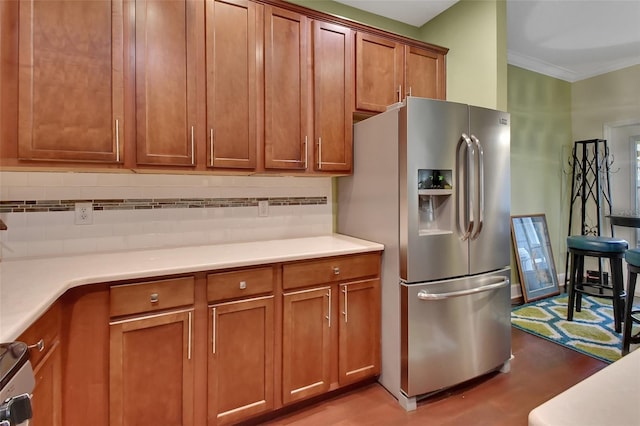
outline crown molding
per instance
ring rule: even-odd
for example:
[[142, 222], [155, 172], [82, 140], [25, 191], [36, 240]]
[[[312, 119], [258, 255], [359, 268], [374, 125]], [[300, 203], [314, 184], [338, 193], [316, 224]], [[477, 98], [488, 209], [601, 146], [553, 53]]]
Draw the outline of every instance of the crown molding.
[[582, 72], [578, 72], [549, 63], [539, 59], [508, 50], [507, 55], [507, 60], [508, 64], [512, 65], [545, 75], [572, 83], [632, 66], [640, 64], [640, 57], [625, 58], [617, 61], [613, 61], [601, 66], [589, 69]]

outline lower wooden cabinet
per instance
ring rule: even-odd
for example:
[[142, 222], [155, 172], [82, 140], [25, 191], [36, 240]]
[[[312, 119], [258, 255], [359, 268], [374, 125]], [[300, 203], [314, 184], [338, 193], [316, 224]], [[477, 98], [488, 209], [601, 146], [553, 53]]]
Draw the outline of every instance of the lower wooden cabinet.
[[340, 318], [338, 322], [339, 332], [339, 385], [344, 385], [378, 375], [380, 371], [380, 281], [376, 279], [340, 285], [339, 298]]
[[61, 354], [59, 342], [56, 342], [45, 356], [34, 368], [34, 372], [36, 383], [32, 395], [32, 405], [33, 415], [30, 426], [62, 426], [62, 406], [61, 393], [62, 389], [61, 366]]
[[[282, 385], [283, 405], [325, 393], [332, 389], [373, 377], [380, 373], [380, 281], [375, 279], [347, 283], [287, 293], [283, 297], [283, 362]], [[334, 375], [330, 367], [335, 364], [331, 358], [337, 352], [338, 378], [336, 383], [331, 382]], [[331, 328], [337, 328], [337, 333], [331, 333]]]
[[330, 386], [330, 369], [331, 343], [330, 339], [332, 292], [331, 286], [324, 287], [287, 293], [283, 295], [283, 333], [282, 340], [283, 344], [282, 363], [282, 393], [283, 405], [327, 392]]
[[374, 377], [380, 373], [380, 253], [366, 253], [200, 273], [184, 277], [159, 277], [151, 281], [83, 286], [72, 289], [18, 339], [32, 345], [43, 340], [44, 350], [32, 349], [30, 355], [36, 377], [33, 426], [84, 426], [88, 424], [106, 426], [189, 426], [237, 424], [362, 380]]
[[239, 421], [270, 411], [274, 408], [274, 296], [261, 297], [213, 305], [209, 307], [210, 313], [209, 328], [211, 339], [208, 361], [208, 425], [234, 424]]
[[161, 425], [190, 426], [194, 424], [194, 369], [192, 341], [192, 327], [193, 309], [155, 314], [117, 321], [110, 322], [110, 426], [154, 426]]
[[29, 425], [36, 426], [62, 426], [62, 380], [61, 343], [60, 339], [62, 314], [60, 303], [57, 302], [46, 312], [17, 339], [30, 346], [29, 357], [35, 375], [35, 386], [32, 393], [32, 403], [33, 417]]

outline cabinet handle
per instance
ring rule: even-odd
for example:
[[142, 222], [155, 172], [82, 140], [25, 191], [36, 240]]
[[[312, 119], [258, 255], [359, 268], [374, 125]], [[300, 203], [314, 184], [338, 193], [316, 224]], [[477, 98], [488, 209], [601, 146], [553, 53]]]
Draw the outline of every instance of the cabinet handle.
[[158, 303], [159, 301], [159, 294], [157, 293], [152, 293], [150, 296], [150, 302], [153, 303]]
[[340, 268], [338, 267], [333, 267], [333, 271], [334, 275], [339, 275], [340, 273]]
[[210, 132], [210, 166], [213, 167], [214, 159], [214, 139], [213, 130], [211, 127]]
[[193, 165], [195, 164], [194, 141], [194, 126], [191, 126], [191, 164]]
[[119, 121], [117, 118], [115, 121], [115, 130], [116, 136], [115, 134], [116, 140], [116, 162], [120, 162], [120, 150], [119, 131]]
[[412, 96], [412, 88], [410, 85], [409, 89], [408, 96]]
[[328, 316], [324, 317], [328, 320], [328, 326], [330, 329], [331, 325], [331, 289], [328, 289], [328, 294], [327, 292], [328, 300]]
[[189, 312], [188, 315], [188, 359], [191, 360], [192, 346], [192, 312]]
[[42, 352], [43, 351], [45, 347], [45, 343], [43, 339], [40, 339], [38, 342], [32, 345], [28, 345], [28, 349], [36, 349], [40, 352]]
[[305, 171], [307, 169], [308, 153], [308, 136], [305, 136], [304, 147], [304, 167]]
[[346, 285], [344, 285], [342, 290], [344, 294], [344, 309], [343, 313], [345, 322], [346, 324], [348, 321], [348, 290]]
[[216, 352], [216, 307], [212, 308], [212, 353], [215, 354]]
[[242, 290], [246, 289], [247, 285], [246, 281], [240, 281], [239, 284], [239, 289], [243, 289]]
[[318, 169], [320, 170], [322, 167], [322, 142], [321, 137], [319, 137], [318, 142]]
[[398, 102], [401, 102], [402, 100], [402, 94], [401, 85], [398, 86], [398, 92], [397, 90], [398, 96]]

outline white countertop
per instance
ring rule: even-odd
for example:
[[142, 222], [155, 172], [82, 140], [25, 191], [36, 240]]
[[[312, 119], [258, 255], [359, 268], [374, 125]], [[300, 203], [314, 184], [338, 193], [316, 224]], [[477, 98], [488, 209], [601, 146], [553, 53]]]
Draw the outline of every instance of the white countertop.
[[640, 348], [599, 371], [529, 412], [528, 422], [529, 426], [601, 426], [605, 425], [620, 426], [640, 425], [640, 356]]
[[13, 341], [68, 289], [77, 286], [114, 281], [228, 268], [368, 252], [383, 250], [383, 245], [338, 234], [324, 236], [228, 244], [147, 250], [19, 260], [6, 260], [0, 263], [0, 342]]

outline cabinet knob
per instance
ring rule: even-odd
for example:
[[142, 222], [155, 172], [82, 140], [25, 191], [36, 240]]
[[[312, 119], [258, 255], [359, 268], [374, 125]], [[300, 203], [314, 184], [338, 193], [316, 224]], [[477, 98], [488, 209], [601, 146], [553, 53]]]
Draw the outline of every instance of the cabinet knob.
[[339, 275], [340, 273], [340, 268], [338, 267], [333, 267], [334, 276], [335, 275]]
[[150, 302], [153, 303], [158, 303], [159, 301], [159, 294], [157, 293], [152, 293], [150, 297]]
[[239, 286], [240, 289], [246, 289], [247, 286], [246, 281], [240, 281]]

